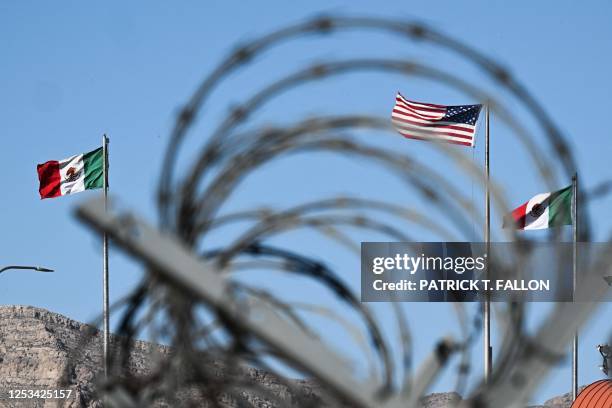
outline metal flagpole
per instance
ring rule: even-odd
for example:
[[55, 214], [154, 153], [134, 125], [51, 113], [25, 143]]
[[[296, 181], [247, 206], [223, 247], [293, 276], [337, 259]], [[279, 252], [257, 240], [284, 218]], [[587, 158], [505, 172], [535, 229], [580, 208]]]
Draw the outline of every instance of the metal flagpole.
[[[108, 375], [108, 369], [109, 355], [108, 351], [109, 347], [109, 296], [108, 251], [108, 238], [105, 231], [103, 234], [103, 331], [104, 329], [103, 346], [104, 372], [105, 379]], [[107, 209], [108, 177], [108, 146], [109, 140], [105, 133], [103, 136], [103, 184], [104, 206], [105, 212]]]
[[[573, 295], [575, 296], [577, 277], [577, 252], [578, 230], [577, 203], [578, 205], [578, 177], [576, 172], [572, 179], [573, 215], [572, 223], [573, 227]], [[578, 394], [578, 334], [577, 330], [574, 334], [572, 349], [572, 395], [574, 401]]]
[[[485, 108], [485, 227], [484, 236], [486, 249], [485, 247], [487, 259], [486, 279], [489, 279], [488, 260], [488, 255], [490, 248], [490, 193], [489, 189], [490, 173], [490, 166], [489, 133], [490, 129], [489, 112], [489, 105], [487, 101]], [[490, 295], [487, 291], [485, 294], [485, 300], [483, 304], [483, 327], [484, 371], [484, 376], [485, 382], [489, 382], [492, 366], [491, 330], [490, 325], [491, 321], [490, 316]]]

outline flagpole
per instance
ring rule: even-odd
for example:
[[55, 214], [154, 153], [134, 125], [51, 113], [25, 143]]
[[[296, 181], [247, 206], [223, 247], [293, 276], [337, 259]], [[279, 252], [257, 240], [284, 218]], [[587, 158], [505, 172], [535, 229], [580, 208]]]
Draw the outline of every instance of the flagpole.
[[[103, 234], [103, 331], [103, 343], [104, 375], [106, 380], [108, 374], [109, 352], [109, 285], [108, 262], [108, 238], [105, 231]], [[105, 133], [103, 136], [103, 186], [104, 204], [105, 212], [107, 209], [108, 177], [108, 146], [109, 140]]]
[[[484, 233], [485, 245], [485, 253], [487, 257], [486, 279], [489, 279], [488, 260], [488, 256], [490, 248], [490, 193], [489, 189], [490, 173], [490, 161], [489, 136], [490, 130], [489, 105], [488, 101], [485, 105], [485, 229]], [[483, 327], [484, 371], [484, 378], [486, 383], [489, 382], [492, 369], [491, 327], [490, 326], [491, 322], [490, 315], [490, 295], [488, 291], [485, 294], [485, 300], [483, 304]]]
[[[577, 277], [577, 252], [578, 230], [578, 219], [577, 215], [578, 195], [578, 177], [576, 172], [572, 178], [573, 195], [572, 193], [573, 201], [573, 217], [572, 221], [573, 231], [573, 301], [576, 301], [575, 296]], [[575, 400], [578, 394], [578, 333], [577, 330], [574, 334], [572, 349], [572, 399]]]

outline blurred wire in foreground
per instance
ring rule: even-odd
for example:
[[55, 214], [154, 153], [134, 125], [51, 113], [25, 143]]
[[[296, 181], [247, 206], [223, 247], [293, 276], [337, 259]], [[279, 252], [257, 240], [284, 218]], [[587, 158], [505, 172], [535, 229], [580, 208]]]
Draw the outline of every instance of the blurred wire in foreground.
[[[445, 241], [474, 240], [473, 225], [482, 226], [482, 215], [467, 193], [454, 186], [452, 178], [409, 154], [370, 145], [353, 136], [356, 131], [393, 132], [389, 118], [356, 113], [310, 117], [278, 125], [243, 129], [264, 105], [288, 90], [358, 71], [390, 72], [408, 77], [423, 77], [462, 92], [471, 99], [488, 103], [493, 114], [511, 130], [538, 171], [533, 175], [553, 189], [578, 168], [559, 128], [532, 94], [504, 68], [475, 49], [420, 23], [382, 18], [317, 17], [250, 40], [223, 59], [201, 83], [180, 113], [168, 143], [158, 190], [159, 231], [129, 212], [114, 210], [107, 215], [96, 202], [81, 207], [78, 215], [93, 227], [108, 232], [114, 243], [147, 265], [147, 276], [132, 294], [114, 307], [120, 317], [110, 377], [97, 383], [97, 396], [107, 398], [111, 406], [265, 406], [328, 406], [397, 407], [415, 406], [454, 355], [460, 356], [456, 390], [465, 395], [468, 375], [473, 374], [470, 350], [478, 336], [481, 315], [472, 316], [462, 304], [455, 305], [462, 338], [433, 340], [431, 353], [419, 369], [413, 368], [412, 335], [401, 305], [390, 303], [398, 336], [390, 336], [367, 304], [360, 302], [345, 278], [330, 267], [333, 260], [316, 259], [294, 248], [285, 248], [269, 241], [290, 230], [309, 230], [358, 254], [360, 240], [354, 231], [373, 232], [392, 241], [412, 241], [407, 225], [416, 225]], [[182, 174], [177, 169], [180, 149], [216, 88], [234, 72], [247, 67], [280, 43], [292, 44], [306, 34], [327, 38], [344, 31], [376, 32], [450, 51], [476, 68], [534, 117], [539, 130], [526, 129], [505, 104], [477, 83], [466, 82], [445, 70], [414, 60], [367, 57], [321, 62], [269, 83], [228, 112], [187, 166], [181, 162]], [[408, 205], [399, 205], [363, 191], [357, 196], [318, 197], [290, 208], [247, 208], [233, 212], [221, 212], [226, 201], [255, 170], [273, 160], [293, 154], [323, 151], [357, 160], [361, 165], [376, 166], [402, 181], [410, 193], [423, 197], [446, 218], [433, 218]], [[533, 337], [524, 330], [525, 310], [520, 303], [497, 304], [498, 326], [504, 331], [492, 381], [475, 388], [463, 401], [464, 406], [500, 408], [524, 406], [548, 369], [561, 360], [573, 333], [595, 308], [595, 304], [559, 304]], [[288, 277], [312, 280], [341, 305], [337, 308], [291, 300], [281, 295], [234, 279], [237, 274], [255, 274], [274, 270]], [[357, 376], [345, 358], [332, 350], [329, 341], [308, 316], [334, 321], [355, 342], [369, 368], [364, 375]], [[131, 341], [144, 337], [169, 346], [167, 353], [160, 353], [145, 374], [129, 369]], [[480, 186], [485, 182], [481, 167], [451, 146], [432, 143], [432, 147], [449, 159]], [[229, 225], [241, 225], [240, 233], [222, 247], [203, 244], [211, 233]], [[498, 213], [509, 211], [502, 187], [493, 180], [490, 189]], [[280, 374], [287, 365], [315, 379], [311, 382], [289, 380]], [[589, 242], [588, 204], [579, 207], [583, 221], [580, 241]], [[593, 282], [586, 285], [594, 302], [604, 294], [601, 284]], [[507, 238], [515, 241], [518, 258], [526, 240], [509, 230]], [[609, 268], [611, 257], [603, 255], [591, 267]], [[253, 375], [252, 366], [273, 374], [265, 381]], [[592, 192], [593, 198], [607, 195], [611, 191], [606, 184]], [[559, 233], [550, 238], [561, 241]]]

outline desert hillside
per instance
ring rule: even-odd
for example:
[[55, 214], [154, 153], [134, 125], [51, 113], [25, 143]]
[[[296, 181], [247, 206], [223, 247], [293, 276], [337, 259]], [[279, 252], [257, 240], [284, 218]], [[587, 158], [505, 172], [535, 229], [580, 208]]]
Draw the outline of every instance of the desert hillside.
[[[0, 407], [97, 407], [102, 405], [94, 398], [93, 387], [94, 379], [101, 366], [101, 345], [102, 337], [99, 332], [90, 326], [46, 310], [28, 306], [0, 306], [0, 390], [3, 394], [0, 398]], [[130, 371], [141, 373], [147, 372], [152, 350], [163, 354], [170, 352], [167, 348], [145, 342], [136, 342], [130, 361]], [[290, 391], [273, 376], [260, 370], [248, 369], [245, 374], [262, 384], [276, 395], [282, 395], [292, 401], [296, 407], [301, 403], [290, 395]], [[64, 400], [52, 399], [9, 399], [9, 390], [56, 390], [66, 389], [72, 390], [70, 398]], [[452, 393], [441, 393], [428, 396], [424, 401], [424, 408], [444, 408], [459, 400], [459, 395]], [[312, 381], [296, 381], [295, 383], [308, 403], [318, 405], [317, 388]], [[551, 408], [569, 408], [569, 394], [548, 400], [542, 407]], [[271, 406], [251, 395], [248, 399], [255, 406]], [[83, 342], [83, 337], [88, 333], [94, 333], [89, 342]], [[224, 406], [233, 406], [232, 401], [223, 401]]]

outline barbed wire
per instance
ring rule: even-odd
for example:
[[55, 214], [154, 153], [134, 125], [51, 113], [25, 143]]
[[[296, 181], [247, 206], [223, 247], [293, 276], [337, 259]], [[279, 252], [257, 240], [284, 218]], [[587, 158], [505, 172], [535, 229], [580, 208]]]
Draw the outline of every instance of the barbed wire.
[[[170, 135], [158, 187], [159, 227], [176, 237], [222, 275], [232, 278], [242, 274], [274, 271], [288, 277], [299, 276], [322, 285], [341, 306], [335, 308], [283, 297], [273, 291], [233, 278], [230, 296], [246, 311], [256, 298], [305, 335], [324, 342], [330, 342], [304, 314], [332, 320], [357, 345], [382, 401], [402, 396], [415, 403], [437, 372], [419, 382], [413, 374], [413, 345], [409, 322], [400, 304], [390, 303], [399, 339], [393, 340], [367, 304], [361, 302], [347, 281], [324, 262], [296, 250], [268, 243], [280, 235], [294, 230], [313, 231], [355, 253], [359, 242], [354, 233], [357, 229], [398, 241], [414, 241], [402, 226], [412, 224], [445, 241], [474, 240], [474, 226], [483, 227], [480, 210], [466, 193], [455, 187], [449, 176], [407, 154], [367, 144], [355, 137], [355, 132], [394, 132], [389, 118], [366, 114], [328, 115], [294, 120], [287, 124], [241, 130], [268, 102], [293, 89], [358, 71], [390, 73], [426, 78], [488, 105], [497, 118], [506, 125], [536, 169], [536, 177], [552, 189], [558, 188], [558, 168], [567, 176], [578, 170], [570, 148], [558, 127], [531, 93], [500, 64], [469, 46], [420, 23], [381, 18], [319, 17], [249, 40], [220, 62], [197, 88], [181, 112]], [[322, 383], [308, 383], [306, 388], [284, 377], [283, 357], [256, 339], [228, 315], [161, 278], [161, 273], [152, 268], [134, 292], [114, 307], [121, 312], [110, 378], [98, 382], [97, 394], [140, 407], [162, 402], [170, 406], [209, 405], [255, 406], [263, 400], [272, 406], [297, 406], [344, 405], [346, 400]], [[252, 94], [221, 119], [182, 176], [177, 170], [181, 148], [215, 88], [280, 43], [288, 44], [310, 33], [326, 37], [348, 30], [375, 31], [450, 51], [480, 69], [484, 77], [493, 80], [499, 92], [506, 92], [531, 115], [540, 128], [538, 133], [526, 128], [501, 98], [440, 68], [407, 59], [361, 58], [321, 62], [276, 80]], [[435, 219], [416, 209], [380, 198], [343, 195], [313, 199], [286, 209], [269, 206], [222, 213], [227, 200], [256, 169], [277, 158], [323, 151], [357, 160], [363, 165], [375, 165], [395, 177], [438, 209], [443, 219]], [[476, 390], [471, 401], [480, 401], [489, 388], [501, 383], [519, 358], [535, 354], [554, 365], [561, 358], [525, 332], [526, 309], [519, 303], [508, 302], [497, 306], [503, 341], [491, 383]], [[470, 350], [477, 341], [482, 317], [480, 309], [472, 316], [463, 304], [454, 305], [462, 338], [455, 342], [434, 342], [441, 365], [447, 364], [451, 355], [460, 354], [455, 384], [457, 392], [466, 393], [473, 364]], [[129, 371], [133, 341], [146, 335], [152, 341], [167, 345], [146, 374]], [[430, 147], [451, 161], [466, 177], [483, 186], [487, 183], [482, 168], [452, 146], [431, 142]], [[204, 239], [230, 226], [249, 224], [225, 245], [203, 246]], [[493, 180], [489, 185], [495, 209], [501, 214], [509, 211], [503, 187]], [[249, 374], [252, 366], [267, 370], [284, 392], [278, 391]], [[581, 221], [580, 240], [587, 242], [591, 236], [587, 204], [579, 207]], [[517, 263], [528, 241], [509, 228], [504, 237], [516, 243]], [[611, 190], [608, 182], [592, 190], [580, 200], [605, 197]], [[399, 363], [393, 357], [394, 348], [400, 349]], [[548, 148], [540, 146], [538, 134], [543, 136]], [[561, 241], [561, 234], [554, 232], [550, 239]], [[512, 268], [500, 261], [496, 269]], [[550, 160], [541, 152], [550, 152]]]

